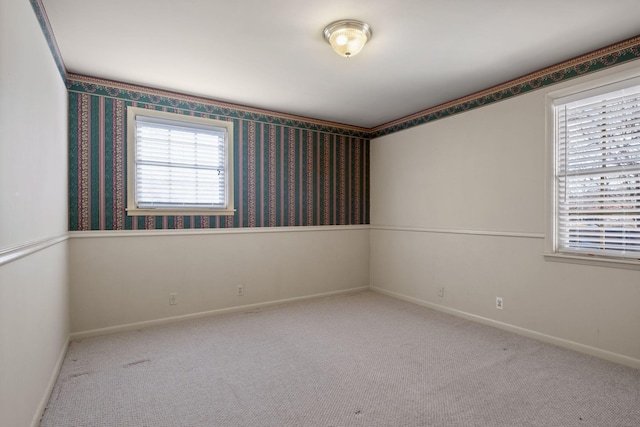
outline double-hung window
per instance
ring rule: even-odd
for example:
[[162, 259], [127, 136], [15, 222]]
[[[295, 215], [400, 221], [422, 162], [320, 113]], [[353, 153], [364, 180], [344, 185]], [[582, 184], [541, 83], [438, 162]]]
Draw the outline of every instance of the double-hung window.
[[629, 259], [640, 259], [640, 81], [635, 79], [553, 100], [554, 117], [555, 179], [554, 249], [556, 253]]
[[129, 215], [233, 215], [234, 210], [233, 189], [233, 122], [222, 121], [133, 107], [128, 107], [127, 121], [128, 133], [128, 206], [127, 211]]

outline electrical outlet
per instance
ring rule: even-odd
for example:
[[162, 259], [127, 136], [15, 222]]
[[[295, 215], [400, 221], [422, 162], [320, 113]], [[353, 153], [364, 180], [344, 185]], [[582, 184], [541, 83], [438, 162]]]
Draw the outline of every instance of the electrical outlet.
[[496, 308], [502, 310], [503, 308], [503, 299], [500, 297], [496, 297]]
[[438, 290], [438, 297], [444, 297], [444, 287], [439, 287]]
[[237, 296], [243, 296], [244, 294], [244, 292], [243, 285], [238, 285], [237, 288]]
[[175, 293], [170, 293], [169, 304], [172, 305], [176, 305], [177, 303], [177, 294]]

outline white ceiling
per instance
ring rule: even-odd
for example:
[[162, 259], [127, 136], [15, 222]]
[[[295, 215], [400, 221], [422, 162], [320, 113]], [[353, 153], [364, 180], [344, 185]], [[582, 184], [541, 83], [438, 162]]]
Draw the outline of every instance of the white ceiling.
[[[238, 104], [369, 128], [472, 93], [625, 39], [640, 34], [640, 0], [225, 0], [42, 0], [68, 72], [180, 92]], [[358, 56], [349, 59], [338, 56], [323, 39], [322, 30], [329, 22], [346, 18], [359, 19], [371, 24], [373, 38]]]

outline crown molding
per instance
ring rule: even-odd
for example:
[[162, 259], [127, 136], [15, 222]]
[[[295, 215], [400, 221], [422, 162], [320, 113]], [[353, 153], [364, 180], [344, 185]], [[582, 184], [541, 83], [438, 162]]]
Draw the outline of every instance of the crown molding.
[[585, 75], [640, 58], [640, 35], [591, 52], [486, 89], [415, 113], [369, 129], [370, 138], [376, 138], [477, 108], [568, 80]]
[[293, 127], [369, 139], [380, 137], [491, 104], [555, 84], [628, 62], [640, 58], [640, 35], [619, 42], [506, 82], [442, 104], [437, 105], [371, 128], [366, 128], [283, 113], [163, 90], [87, 76], [67, 73], [57, 44], [41, 0], [30, 0], [59, 71], [69, 90], [152, 104], [166, 103], [175, 108], [187, 110], [199, 110], [208, 113]]
[[267, 110], [191, 95], [99, 78], [76, 74], [67, 74], [67, 87], [69, 91], [92, 94], [134, 102], [139, 104], [162, 105], [180, 110], [193, 111], [234, 118], [287, 126], [298, 128], [363, 138], [368, 138], [368, 129], [360, 127]]
[[58, 46], [55, 38], [46, 12], [41, 0], [30, 0], [31, 4], [41, 28], [41, 29], [49, 47], [55, 63], [63, 81], [66, 81], [67, 77], [67, 72]]

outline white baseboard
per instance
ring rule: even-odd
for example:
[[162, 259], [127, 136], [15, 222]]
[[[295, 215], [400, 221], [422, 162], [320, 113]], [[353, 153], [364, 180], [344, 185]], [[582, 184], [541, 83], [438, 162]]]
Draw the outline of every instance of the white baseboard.
[[391, 291], [376, 287], [371, 287], [370, 290], [389, 296], [430, 308], [456, 316], [511, 332], [547, 343], [579, 352], [640, 370], [640, 360], [619, 354], [560, 338], [512, 325], [440, 305]]
[[137, 330], [144, 328], [182, 321], [195, 319], [228, 313], [239, 312], [265, 307], [305, 300], [338, 295], [369, 290], [368, 286], [363, 287], [353, 288], [344, 290], [321, 293], [304, 296], [264, 302], [218, 309], [190, 314], [134, 323], [104, 328], [90, 330], [72, 333], [70, 337], [71, 341], [92, 337], [128, 331]]
[[48, 403], [52, 392], [56, 382], [69, 346], [70, 341], [70, 337], [67, 337], [51, 375], [44, 394], [32, 419], [31, 423], [31, 427], [37, 427], [40, 425], [40, 421]]

